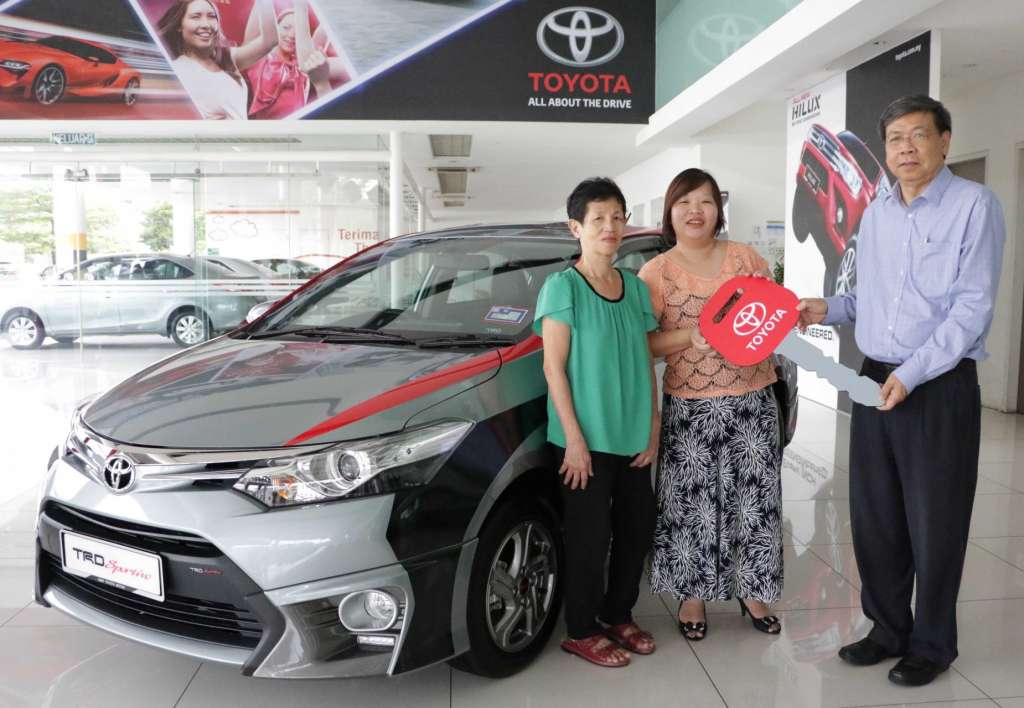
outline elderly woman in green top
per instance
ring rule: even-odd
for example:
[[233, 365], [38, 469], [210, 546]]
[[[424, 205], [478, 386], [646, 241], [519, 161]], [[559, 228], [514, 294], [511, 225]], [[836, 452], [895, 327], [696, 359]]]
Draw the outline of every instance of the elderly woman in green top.
[[[615, 667], [629, 664], [630, 653], [649, 654], [655, 650], [654, 638], [635, 624], [631, 612], [638, 596], [645, 556], [650, 548], [656, 513], [649, 466], [656, 453], [660, 426], [652, 361], [646, 335], [657, 327], [646, 285], [633, 274], [611, 266], [623, 236], [626, 219], [625, 199], [614, 181], [597, 177], [580, 183], [567, 200], [570, 231], [580, 241], [581, 257], [573, 267], [548, 277], [538, 297], [534, 329], [544, 340], [544, 371], [548, 386], [548, 438], [558, 453], [563, 494], [566, 559], [565, 615], [569, 637], [561, 644], [563, 649], [601, 666]], [[611, 556], [606, 589], [603, 575], [611, 538]]]

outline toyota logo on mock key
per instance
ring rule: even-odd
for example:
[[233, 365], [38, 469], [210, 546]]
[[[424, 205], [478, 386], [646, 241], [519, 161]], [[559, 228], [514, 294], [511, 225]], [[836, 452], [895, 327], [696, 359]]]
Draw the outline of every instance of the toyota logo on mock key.
[[107, 460], [103, 472], [103, 481], [110, 490], [116, 493], [123, 493], [127, 491], [135, 484], [135, 464], [125, 456], [118, 454]]
[[[540, 23], [537, 30], [538, 46], [547, 57], [564, 65], [583, 68], [601, 65], [614, 59], [622, 50], [625, 42], [625, 33], [619, 21], [607, 12], [592, 7], [572, 6], [557, 10], [547, 15]], [[602, 52], [598, 57], [591, 58], [596, 40], [603, 40], [607, 37], [607, 41], [602, 41]], [[611, 44], [611, 49], [603, 50], [605, 44]]]
[[738, 311], [733, 322], [733, 330], [737, 336], [747, 336], [755, 332], [765, 321], [767, 314], [767, 310], [764, 304], [757, 302], [753, 302], [746, 305]]

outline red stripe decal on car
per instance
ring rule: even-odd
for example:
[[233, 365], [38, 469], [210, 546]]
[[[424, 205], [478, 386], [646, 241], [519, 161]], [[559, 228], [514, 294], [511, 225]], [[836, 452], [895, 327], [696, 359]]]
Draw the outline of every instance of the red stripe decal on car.
[[416, 379], [384, 392], [343, 411], [311, 428], [288, 441], [285, 446], [297, 445], [388, 409], [392, 408], [495, 368], [503, 362], [509, 362], [540, 350], [542, 346], [542, 339], [532, 335], [524, 341], [502, 349], [485, 353], [450, 367]]

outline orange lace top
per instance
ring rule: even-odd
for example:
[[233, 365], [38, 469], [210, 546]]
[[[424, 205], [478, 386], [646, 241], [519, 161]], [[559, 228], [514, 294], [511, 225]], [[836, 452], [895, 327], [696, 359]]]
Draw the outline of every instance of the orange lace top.
[[[644, 265], [638, 275], [649, 287], [654, 312], [662, 331], [696, 327], [705, 303], [723, 283], [738, 274], [767, 272], [768, 264], [752, 247], [729, 241], [721, 269], [717, 277], [709, 278], [691, 273], [675, 262], [668, 253], [661, 254]], [[720, 356], [705, 355], [691, 348], [665, 355], [664, 393], [685, 398], [704, 398], [731, 395], [740, 395], [758, 390], [775, 382], [774, 358], [770, 357], [756, 366], [740, 367], [733, 365]]]

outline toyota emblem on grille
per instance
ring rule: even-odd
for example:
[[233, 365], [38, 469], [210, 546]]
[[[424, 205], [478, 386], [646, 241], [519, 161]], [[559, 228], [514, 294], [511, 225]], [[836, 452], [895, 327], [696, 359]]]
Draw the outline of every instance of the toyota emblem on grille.
[[759, 302], [754, 302], [748, 304], [738, 311], [733, 323], [733, 330], [739, 336], [746, 336], [755, 332], [764, 322], [766, 318], [767, 312], [765, 305]]
[[103, 481], [110, 490], [116, 493], [126, 493], [135, 483], [135, 464], [125, 456], [118, 454], [108, 459], [103, 470]]
[[[609, 62], [621, 52], [625, 41], [625, 33], [619, 21], [607, 12], [592, 7], [572, 6], [552, 12], [542, 19], [537, 30], [538, 46], [547, 57], [561, 64], [579, 68], [596, 66]], [[614, 32], [612, 47], [596, 57], [591, 59], [595, 40], [602, 38]]]

